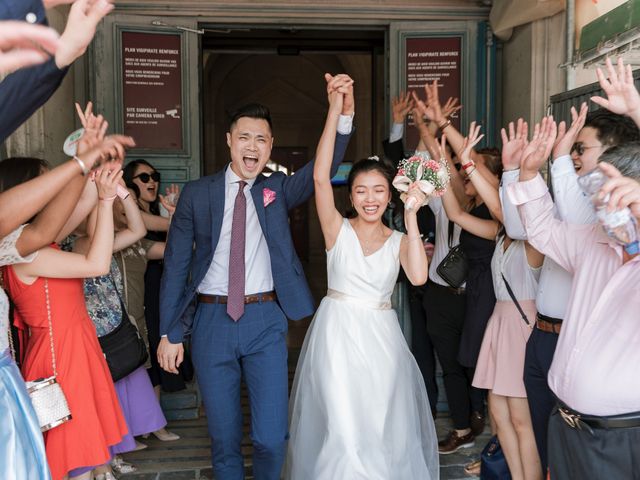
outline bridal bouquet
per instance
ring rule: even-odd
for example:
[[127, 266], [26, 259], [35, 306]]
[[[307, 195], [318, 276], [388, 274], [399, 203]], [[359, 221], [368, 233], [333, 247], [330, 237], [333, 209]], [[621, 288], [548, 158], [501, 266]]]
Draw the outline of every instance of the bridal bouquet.
[[427, 205], [429, 196], [440, 196], [444, 194], [450, 179], [450, 174], [446, 160], [443, 158], [438, 161], [431, 159], [426, 152], [419, 152], [407, 159], [402, 160], [399, 164], [398, 171], [392, 183], [397, 190], [401, 193], [401, 198], [405, 203], [405, 209], [410, 210], [415, 207], [415, 198], [410, 198], [405, 201], [409, 187], [412, 183], [417, 182], [421, 191], [427, 196], [423, 205]]

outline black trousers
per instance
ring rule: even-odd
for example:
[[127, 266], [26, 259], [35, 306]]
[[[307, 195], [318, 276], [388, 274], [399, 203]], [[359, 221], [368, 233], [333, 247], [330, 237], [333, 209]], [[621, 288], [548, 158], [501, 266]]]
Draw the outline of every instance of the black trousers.
[[611, 429], [592, 429], [593, 434], [586, 429], [581, 430], [570, 427], [555, 409], [549, 420], [549, 467], [551, 480], [640, 480], [640, 427]]
[[470, 394], [471, 372], [460, 364], [457, 359], [464, 320], [466, 302], [465, 295], [458, 295], [447, 289], [429, 281], [424, 298], [424, 305], [428, 319], [427, 326], [428, 333], [443, 370], [443, 379], [450, 412], [455, 429], [465, 429], [470, 427], [469, 421], [471, 410]]
[[548, 463], [548, 452], [547, 443], [549, 418], [556, 402], [556, 398], [549, 387], [547, 378], [559, 336], [558, 334], [546, 332], [534, 328], [527, 343], [524, 367], [524, 380], [536, 443], [544, 475], [546, 474]]
[[435, 375], [436, 371], [436, 360], [433, 346], [427, 331], [427, 318], [423, 302], [424, 294], [424, 288], [409, 286], [410, 311], [412, 332], [411, 339], [411, 349], [423, 377], [427, 391], [431, 410], [435, 415], [438, 399], [438, 392]]

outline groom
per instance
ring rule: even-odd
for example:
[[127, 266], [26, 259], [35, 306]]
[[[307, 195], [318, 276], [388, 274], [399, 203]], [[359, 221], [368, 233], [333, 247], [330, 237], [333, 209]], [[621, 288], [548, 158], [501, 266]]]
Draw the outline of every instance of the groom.
[[[251, 410], [251, 435], [254, 446], [253, 470], [256, 480], [278, 480], [286, 451], [288, 412], [287, 317], [296, 320], [314, 313], [313, 300], [293, 245], [288, 222], [288, 211], [309, 199], [314, 189], [312, 161], [291, 176], [276, 172], [268, 177], [261, 174], [270, 156], [273, 142], [270, 113], [266, 107], [255, 104], [242, 107], [232, 118], [227, 138], [232, 162], [225, 170], [189, 183], [184, 188], [171, 223], [165, 254], [161, 291], [161, 341], [158, 351], [159, 363], [165, 370], [176, 373], [183, 357], [183, 341], [190, 333], [193, 361], [204, 402], [212, 444], [212, 463], [216, 480], [237, 480], [245, 478], [241, 449], [242, 433], [242, 415], [240, 401], [240, 384], [243, 377], [248, 390]], [[346, 96], [338, 128], [332, 167], [334, 174], [342, 160], [351, 134], [355, 100], [351, 94]], [[351, 81], [347, 75], [327, 76], [327, 90], [332, 91]]]

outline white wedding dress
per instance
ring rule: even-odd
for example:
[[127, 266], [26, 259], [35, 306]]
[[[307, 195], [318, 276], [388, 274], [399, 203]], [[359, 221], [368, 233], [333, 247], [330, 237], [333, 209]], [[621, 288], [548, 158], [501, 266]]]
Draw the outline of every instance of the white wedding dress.
[[322, 301], [306, 336], [297, 367], [290, 403], [290, 437], [284, 475], [287, 480], [427, 480], [439, 478], [437, 439], [426, 390], [421, 374], [400, 329], [396, 313], [391, 307], [390, 298], [400, 269], [399, 252], [402, 233], [395, 231], [378, 251], [365, 257], [350, 222], [345, 218], [334, 247], [327, 253], [329, 292]]

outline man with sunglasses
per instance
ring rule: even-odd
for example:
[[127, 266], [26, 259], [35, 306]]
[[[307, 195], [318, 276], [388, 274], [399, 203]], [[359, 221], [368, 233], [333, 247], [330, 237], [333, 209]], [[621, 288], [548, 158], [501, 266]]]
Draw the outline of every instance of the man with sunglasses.
[[[270, 157], [273, 140], [270, 114], [265, 106], [253, 104], [242, 108], [233, 116], [227, 136], [231, 162], [225, 170], [186, 184], [180, 197], [168, 235], [161, 289], [161, 341], [158, 351], [159, 364], [166, 370], [175, 373], [182, 360], [184, 337], [191, 334], [192, 357], [205, 407], [212, 444], [212, 466], [217, 480], [239, 480], [244, 478], [244, 464], [241, 446], [243, 436], [240, 385], [243, 378], [249, 392], [251, 412], [251, 435], [254, 447], [253, 470], [255, 477], [266, 480], [279, 480], [288, 438], [288, 411], [287, 318], [297, 320], [314, 314], [314, 302], [291, 238], [288, 211], [311, 198], [314, 188], [312, 161], [290, 176], [277, 172], [267, 177], [261, 174]], [[347, 75], [327, 76], [327, 93], [338, 91], [344, 95], [343, 111], [339, 121], [332, 166], [334, 175], [343, 158], [350, 138], [354, 107], [353, 82]]]
[[[607, 149], [624, 142], [640, 139], [640, 131], [630, 118], [601, 109], [588, 113], [587, 105], [583, 102], [579, 113], [572, 107], [572, 123], [568, 130], [562, 121], [552, 155], [553, 161], [550, 169], [556, 215], [559, 220], [574, 224], [592, 224], [597, 222], [593, 206], [578, 184], [578, 178], [594, 170], [601, 156]], [[572, 284], [572, 275], [547, 256], [544, 262], [540, 277], [536, 302], [538, 312], [536, 326], [527, 344], [524, 372], [524, 379], [534, 432], [543, 470], [546, 474], [548, 456], [547, 445], [547, 427], [549, 418], [556, 401], [555, 396], [548, 386], [547, 377], [556, 348]], [[500, 192], [504, 213], [505, 228], [510, 238], [527, 241], [527, 235], [516, 208], [504, 193], [509, 185], [517, 182], [520, 174], [519, 161], [514, 164], [505, 164]]]

